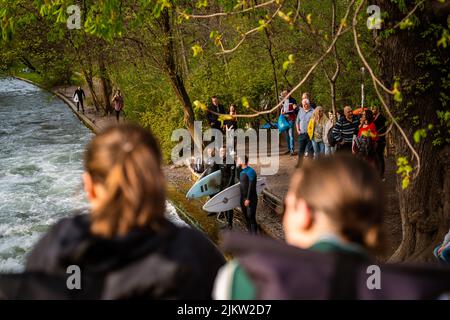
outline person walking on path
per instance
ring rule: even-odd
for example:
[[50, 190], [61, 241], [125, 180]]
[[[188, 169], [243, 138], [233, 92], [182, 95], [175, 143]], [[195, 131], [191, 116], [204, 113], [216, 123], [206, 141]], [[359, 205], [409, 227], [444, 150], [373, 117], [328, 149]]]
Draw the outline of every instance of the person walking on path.
[[337, 152], [352, 152], [353, 136], [357, 135], [360, 123], [359, 118], [352, 113], [352, 109], [349, 105], [344, 108], [344, 115], [338, 120], [333, 128], [333, 133], [334, 139], [337, 143], [336, 150], [337, 148]]
[[325, 132], [325, 127], [327, 122], [327, 118], [324, 114], [323, 109], [320, 105], [313, 111], [313, 116], [310, 121], [308, 127], [308, 135], [312, 143], [314, 151], [314, 158], [318, 157], [325, 154], [325, 146], [324, 142]]
[[112, 101], [114, 104], [114, 108], [116, 115], [117, 122], [119, 122], [120, 112], [123, 110], [124, 106], [124, 100], [120, 90], [117, 90], [112, 100]]
[[76, 104], [77, 108], [77, 112], [79, 112], [79, 109], [81, 103], [82, 112], [83, 114], [85, 113], [84, 106], [84, 100], [86, 97], [83, 89], [79, 86], [75, 91], [73, 95], [73, 99]]
[[378, 106], [373, 106], [371, 109], [373, 113], [374, 117], [374, 122], [376, 129], [378, 133], [378, 139], [376, 148], [376, 152], [378, 159], [379, 166], [381, 178], [384, 180], [385, 170], [385, 160], [384, 155], [386, 147], [386, 118], [381, 114]]
[[292, 157], [294, 154], [295, 147], [294, 130], [294, 126], [296, 118], [296, 111], [298, 110], [297, 101], [292, 97], [286, 98], [289, 92], [287, 89], [282, 92], [281, 97], [283, 99], [283, 103], [281, 107], [281, 115], [283, 115], [289, 123], [290, 127], [286, 132], [286, 140], [288, 149], [285, 154], [290, 154]]
[[301, 164], [306, 151], [310, 157], [313, 152], [312, 144], [307, 132], [308, 125], [313, 115], [313, 110], [310, 105], [309, 99], [302, 99], [302, 108], [300, 108], [296, 119], [296, 127], [299, 137], [298, 165], [302, 165]]
[[248, 231], [253, 234], [257, 233], [256, 211], [257, 207], [258, 199], [256, 187], [257, 177], [255, 170], [248, 165], [249, 159], [247, 155], [243, 157], [238, 157], [238, 166], [240, 166], [242, 170], [240, 172], [239, 176], [241, 199], [241, 208], [245, 218], [247, 225]]

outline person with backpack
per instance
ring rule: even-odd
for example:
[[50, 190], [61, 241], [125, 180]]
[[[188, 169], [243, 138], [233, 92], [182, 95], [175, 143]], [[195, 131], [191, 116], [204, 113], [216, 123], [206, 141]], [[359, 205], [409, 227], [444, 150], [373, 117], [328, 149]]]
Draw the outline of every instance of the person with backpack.
[[332, 111], [330, 112], [329, 113], [329, 117], [325, 125], [324, 131], [323, 140], [325, 147], [325, 155], [330, 155], [334, 153], [335, 151], [335, 142], [333, 138], [332, 130], [335, 123], [335, 116]]
[[[87, 299], [210, 299], [216, 273], [226, 260], [211, 241], [194, 228], [176, 226], [165, 217], [166, 205], [166, 182], [162, 167], [162, 157], [157, 141], [149, 131], [131, 124], [122, 124], [107, 129], [95, 136], [85, 151], [83, 180], [86, 194], [91, 207], [89, 214], [79, 214], [62, 219], [44, 235], [30, 253], [26, 262], [26, 275], [43, 274], [54, 278], [53, 282], [41, 283], [35, 289], [30, 299], [44, 295], [43, 291], [56, 284], [67, 289], [59, 292], [61, 300], [72, 294], [67, 286], [68, 267], [75, 266], [81, 270], [81, 290], [74, 290]], [[5, 291], [0, 278], [0, 292]], [[17, 283], [28, 282], [25, 276]], [[13, 286], [10, 281], [4, 286]], [[20, 290], [16, 298], [21, 299]], [[22, 283], [21, 288], [27, 286]]]
[[337, 121], [333, 128], [333, 138], [336, 143], [336, 152], [352, 152], [353, 135], [357, 135], [359, 127], [360, 122], [358, 117], [354, 115], [350, 106], [346, 106], [344, 109], [344, 113]]
[[282, 92], [281, 96], [283, 100], [283, 104], [282, 104], [280, 113], [285, 117], [289, 124], [289, 128], [286, 132], [287, 152], [286, 150], [285, 154], [290, 154], [291, 156], [295, 155], [295, 147], [294, 130], [296, 117], [298, 110], [297, 101], [292, 97], [286, 98], [290, 90], [287, 89]]
[[373, 114], [371, 110], [364, 110], [360, 120], [361, 122], [356, 139], [355, 139], [352, 150], [354, 154], [370, 162], [374, 166], [378, 167], [377, 155], [376, 150], [376, 146], [378, 138], [378, 134], [374, 123], [374, 119]]

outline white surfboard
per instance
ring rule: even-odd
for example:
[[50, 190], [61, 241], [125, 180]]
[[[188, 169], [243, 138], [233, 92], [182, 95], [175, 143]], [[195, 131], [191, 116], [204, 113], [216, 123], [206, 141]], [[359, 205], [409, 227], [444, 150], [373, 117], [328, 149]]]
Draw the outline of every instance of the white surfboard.
[[200, 197], [212, 195], [220, 191], [221, 177], [221, 172], [222, 171], [218, 170], [204, 177], [201, 176], [197, 181], [190, 189], [185, 196], [189, 199], [200, 198]]
[[[221, 212], [233, 209], [240, 206], [240, 182], [222, 191], [215, 196], [211, 199], [203, 206], [203, 210], [209, 212]], [[265, 189], [266, 185], [266, 177], [262, 177], [257, 179], [256, 190], [257, 188], [257, 194], [259, 194]]]

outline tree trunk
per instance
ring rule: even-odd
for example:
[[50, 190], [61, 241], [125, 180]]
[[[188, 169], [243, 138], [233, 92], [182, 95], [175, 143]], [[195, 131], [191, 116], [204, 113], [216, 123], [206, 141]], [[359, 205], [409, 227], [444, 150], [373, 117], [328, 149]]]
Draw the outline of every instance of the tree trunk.
[[165, 37], [164, 42], [164, 57], [165, 67], [164, 69], [168, 77], [172, 87], [176, 95], [182, 104], [184, 112], [184, 122], [192, 137], [194, 137], [194, 126], [195, 116], [190, 98], [188, 94], [182, 77], [176, 65], [174, 42], [173, 34], [172, 21], [169, 11], [166, 8], [161, 14], [163, 32]]
[[102, 83], [102, 91], [104, 102], [104, 107], [105, 115], [112, 114], [113, 109], [112, 108], [110, 99], [111, 101], [112, 88], [111, 83], [104, 60], [101, 56], [98, 61], [100, 77], [101, 85]]
[[[418, 129], [427, 127], [430, 123], [436, 127], [439, 123], [436, 110], [447, 110], [440, 99], [440, 94], [444, 89], [444, 79], [449, 75], [447, 69], [449, 58], [449, 51], [438, 47], [436, 37], [430, 34], [425, 39], [420, 35], [434, 23], [444, 25], [446, 18], [441, 18], [433, 14], [430, 2], [426, 2], [424, 10], [419, 9], [414, 13], [420, 21], [420, 26], [410, 30], [397, 30], [387, 38], [378, 41], [379, 63], [381, 78], [389, 89], [394, 87], [394, 78], [399, 76], [403, 98], [401, 103], [395, 102], [390, 95], [387, 103], [412, 142], [413, 133]], [[450, 174], [448, 169], [450, 166], [449, 145], [433, 146], [433, 134], [429, 133], [420, 143], [414, 145], [421, 159], [421, 168], [420, 173], [416, 179], [412, 180], [407, 189], [403, 190], [401, 186], [401, 177], [397, 176], [397, 190], [399, 194], [399, 204], [402, 221], [402, 241], [400, 246], [391, 258], [392, 261], [414, 260], [419, 261], [431, 260], [434, 247], [443, 240], [443, 236], [450, 228]], [[387, 12], [390, 20], [385, 21], [385, 27], [392, 23], [391, 27], [406, 15], [400, 12], [397, 5], [388, 0], [377, 0], [377, 4], [381, 7], [381, 12]], [[411, 160], [410, 153], [405, 142], [399, 132], [394, 130], [393, 139], [397, 156], [406, 156]], [[427, 55], [432, 55], [437, 64], [426, 59]], [[419, 118], [419, 125], [413, 123], [414, 116]], [[414, 6], [413, 1], [409, 1], [409, 10]]]

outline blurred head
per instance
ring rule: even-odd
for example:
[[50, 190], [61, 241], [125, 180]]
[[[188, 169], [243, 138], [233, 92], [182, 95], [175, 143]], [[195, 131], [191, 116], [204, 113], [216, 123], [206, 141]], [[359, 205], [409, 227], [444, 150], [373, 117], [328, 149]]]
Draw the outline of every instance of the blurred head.
[[306, 98], [302, 100], [302, 105], [305, 110], [309, 110], [310, 108], [310, 101]]
[[329, 111], [331, 112], [328, 112], [328, 115], [329, 119], [334, 119], [334, 115], [333, 111]]
[[81, 86], [78, 86], [78, 90], [81, 90]]
[[302, 101], [304, 99], [308, 99], [309, 101], [310, 97], [310, 94], [308, 92], [304, 92], [302, 95]]
[[314, 118], [316, 122], [319, 121], [324, 118], [324, 114], [323, 109], [321, 106], [318, 106], [313, 112]]
[[377, 106], [373, 106], [372, 105], [371, 110], [374, 116], [378, 115], [380, 111], [379, 107]]
[[374, 116], [371, 110], [365, 110], [362, 115], [361, 121], [365, 121], [365, 123], [369, 124], [373, 122], [374, 120]]
[[356, 243], [368, 249], [375, 249], [379, 244], [381, 226], [383, 218], [383, 190], [378, 178], [376, 171], [365, 162], [353, 156], [344, 154], [321, 158], [304, 162], [303, 166], [293, 176], [285, 202], [285, 214], [283, 220], [286, 241], [290, 244], [302, 248], [307, 249], [325, 235], [334, 235], [339, 237], [343, 242]]
[[116, 236], [123, 236], [133, 229], [138, 228], [144, 228], [157, 229], [164, 218], [166, 196], [165, 195], [165, 179], [161, 167], [161, 154], [157, 142], [150, 132], [134, 125], [127, 124], [106, 129], [95, 137], [90, 143], [87, 148], [84, 161], [85, 171], [83, 178], [85, 190], [92, 207], [91, 218], [91, 232], [96, 235], [108, 238]]
[[215, 148], [213, 147], [209, 147], [207, 150], [207, 155], [210, 159], [211, 158], [215, 157]]
[[227, 150], [226, 147], [221, 147], [220, 150], [220, 156], [221, 158], [225, 158], [227, 154]]
[[344, 115], [347, 119], [351, 120], [349, 119], [352, 119], [353, 115], [352, 108], [349, 106], [345, 106], [344, 109]]
[[214, 105], [218, 105], [218, 100], [217, 96], [213, 96], [212, 95], [211, 100]]
[[230, 113], [231, 115], [235, 115], [236, 113], [236, 106], [234, 104], [230, 105], [230, 109], [229, 107]]
[[237, 161], [237, 165], [239, 166], [246, 167], [248, 165], [249, 161], [249, 157], [246, 155], [244, 156], [238, 156]]

